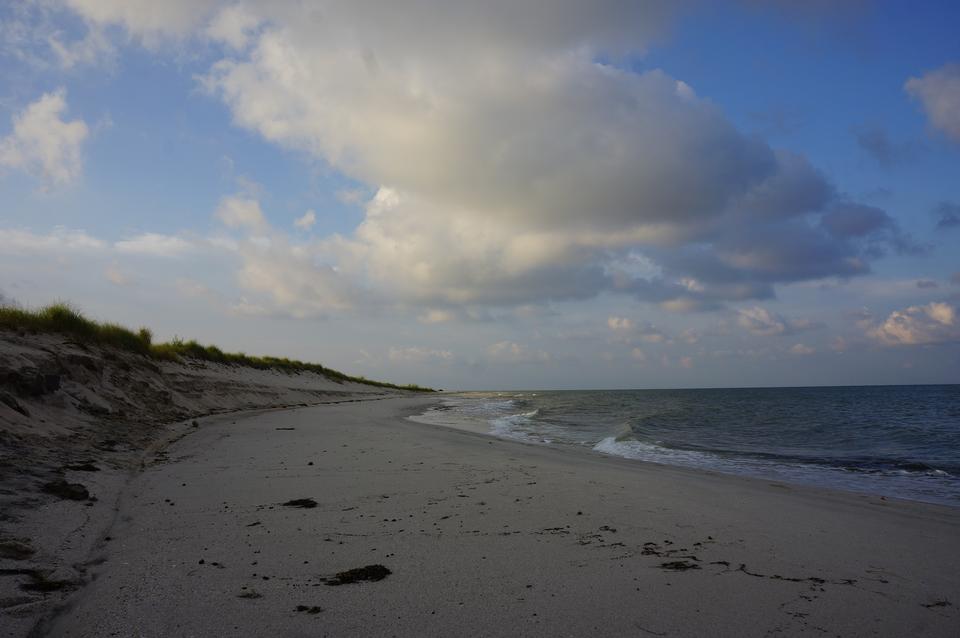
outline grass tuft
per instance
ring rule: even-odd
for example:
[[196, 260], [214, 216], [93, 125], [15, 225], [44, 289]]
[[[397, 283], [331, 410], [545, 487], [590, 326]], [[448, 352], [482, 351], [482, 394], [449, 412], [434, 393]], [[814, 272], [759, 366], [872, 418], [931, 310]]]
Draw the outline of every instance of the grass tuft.
[[36, 310], [0, 305], [0, 329], [23, 331], [35, 333], [53, 332], [63, 334], [82, 342], [109, 346], [163, 361], [179, 361], [184, 358], [261, 369], [275, 369], [290, 373], [309, 372], [320, 374], [338, 382], [354, 382], [378, 387], [426, 392], [434, 391], [414, 384], [400, 385], [370, 380], [363, 377], [354, 377], [318, 364], [285, 358], [252, 356], [242, 353], [226, 353], [216, 346], [201, 344], [194, 340], [184, 341], [177, 336], [167, 343], [153, 343], [152, 331], [144, 327], [135, 332], [118, 324], [98, 322], [87, 318], [77, 309], [68, 303], [59, 302]]

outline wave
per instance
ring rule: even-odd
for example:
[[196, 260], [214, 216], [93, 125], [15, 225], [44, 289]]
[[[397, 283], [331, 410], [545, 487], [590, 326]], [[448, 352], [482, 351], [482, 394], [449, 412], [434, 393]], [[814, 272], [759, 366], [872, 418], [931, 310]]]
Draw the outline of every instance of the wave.
[[881, 476], [908, 476], [912, 477], [953, 478], [956, 474], [921, 462], [901, 460], [805, 458], [765, 454], [746, 454], [735, 456], [728, 452], [720, 453], [669, 447], [641, 441], [622, 435], [605, 438], [592, 447], [595, 451], [610, 455], [668, 465], [678, 465], [738, 473], [747, 472], [773, 471], [790, 475], [832, 472]]
[[622, 436], [605, 438], [592, 447], [596, 451], [615, 456], [664, 464], [672, 465], [676, 464], [702, 466], [713, 464], [720, 458], [715, 455], [691, 450], [686, 450], [664, 447], [627, 438]]
[[534, 423], [533, 418], [539, 414], [539, 408], [531, 411], [513, 414], [490, 419], [491, 433], [502, 438], [506, 438], [540, 444], [551, 444], [552, 440], [530, 431]]

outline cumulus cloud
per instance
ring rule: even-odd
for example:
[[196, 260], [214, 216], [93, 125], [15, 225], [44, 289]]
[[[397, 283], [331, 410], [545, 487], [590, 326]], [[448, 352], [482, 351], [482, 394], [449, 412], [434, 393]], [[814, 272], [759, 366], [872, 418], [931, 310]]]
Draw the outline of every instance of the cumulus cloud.
[[892, 312], [885, 321], [869, 330], [867, 335], [886, 345], [903, 345], [934, 344], [960, 341], [960, 324], [956, 307], [944, 302], [932, 302], [926, 305], [914, 306]]
[[133, 237], [115, 242], [114, 246], [119, 253], [137, 255], [143, 255], [165, 257], [176, 257], [193, 250], [194, 246], [191, 242], [181, 237], [152, 233], [145, 233]]
[[937, 69], [930, 71], [919, 77], [912, 77], [906, 83], [904, 88], [913, 97], [919, 100], [932, 126], [938, 129], [955, 142], [960, 142], [960, 63], [949, 63]]
[[618, 340], [627, 341], [640, 340], [649, 343], [662, 343], [668, 340], [668, 336], [649, 322], [644, 322], [638, 323], [628, 318], [612, 316], [607, 319], [608, 328], [612, 331]]
[[737, 314], [737, 321], [740, 326], [752, 334], [758, 336], [776, 336], [793, 334], [818, 327], [820, 325], [807, 319], [787, 319], [760, 306], [755, 306], [750, 308], [738, 309]]
[[46, 71], [56, 68], [67, 70], [83, 65], [90, 65], [103, 62], [112, 63], [117, 49], [103, 27], [88, 23], [85, 33], [78, 37], [67, 36], [62, 13], [53, 2], [9, 2], [4, 5], [3, 17], [0, 21], [0, 57], [15, 60], [20, 64], [31, 69]]
[[255, 306], [260, 314], [279, 314], [301, 318], [326, 316], [334, 312], [346, 312], [364, 304], [365, 294], [349, 280], [344, 278], [333, 265], [318, 260], [318, 252], [314, 245], [294, 243], [286, 237], [276, 233], [268, 237], [256, 237], [245, 239], [238, 244], [237, 253], [242, 263], [237, 279], [240, 286], [249, 292], [257, 294], [264, 301], [250, 304], [246, 311]]
[[790, 354], [802, 356], [811, 355], [816, 351], [814, 349], [806, 345], [801, 343], [797, 343], [792, 346], [789, 350]]
[[267, 223], [257, 200], [241, 196], [230, 196], [222, 198], [215, 214], [218, 219], [227, 226], [233, 228], [239, 228], [251, 231], [262, 231], [267, 227]]
[[46, 93], [15, 116], [13, 120], [12, 132], [0, 141], [0, 166], [24, 171], [39, 178], [51, 186], [63, 185], [75, 181], [82, 173], [82, 161], [81, 148], [90, 131], [84, 121], [79, 119], [67, 121], [62, 118], [67, 108], [65, 91], [61, 89], [51, 93]]
[[212, 39], [223, 43], [236, 50], [244, 49], [249, 42], [252, 33], [259, 24], [259, 19], [247, 10], [243, 5], [238, 4], [225, 7], [215, 14], [206, 29], [205, 34]]
[[151, 42], [161, 37], [178, 36], [185, 36], [211, 14], [218, 0], [166, 0], [159, 2], [152, 0], [64, 0], [65, 4], [92, 23], [98, 25], [120, 24], [130, 33]]
[[46, 42], [55, 57], [57, 65], [62, 69], [67, 70], [80, 66], [94, 65], [103, 61], [112, 62], [116, 53], [115, 48], [102, 28], [91, 27], [83, 37], [75, 40], [63, 40], [60, 33], [56, 31], [47, 35]]
[[[280, 255], [272, 262], [252, 257], [291, 241], [271, 232], [253, 199], [225, 198], [217, 217], [243, 233], [270, 236], [269, 246], [248, 237], [242, 282], [259, 290], [283, 289], [292, 281], [299, 297], [269, 293], [277, 300], [291, 298], [299, 310], [344, 307], [352, 287], [391, 303], [430, 307], [513, 306], [593, 297], [604, 291], [618, 292], [677, 311], [709, 310], [729, 302], [772, 297], [779, 283], [867, 273], [877, 245], [901, 239], [890, 226], [869, 235], [832, 232], [818, 220], [838, 197], [828, 179], [803, 158], [740, 132], [711, 101], [699, 98], [694, 88], [660, 70], [632, 71], [615, 65], [619, 55], [639, 53], [661, 33], [675, 8], [669, 3], [496, 0], [481, 4], [416, 1], [408, 3], [330, 1], [306, 10], [301, 2], [164, 3], [70, 0], [72, 6], [94, 24], [119, 24], [135, 35], [196, 33], [234, 48], [202, 78], [204, 88], [227, 103], [237, 124], [281, 146], [310, 154], [359, 184], [368, 193], [364, 220], [354, 232], [295, 247], [298, 256]], [[623, 266], [636, 254], [655, 266], [644, 274]]]
[[308, 230], [312, 228], [316, 221], [316, 213], [312, 210], [308, 210], [305, 214], [294, 221], [294, 226], [302, 230]]

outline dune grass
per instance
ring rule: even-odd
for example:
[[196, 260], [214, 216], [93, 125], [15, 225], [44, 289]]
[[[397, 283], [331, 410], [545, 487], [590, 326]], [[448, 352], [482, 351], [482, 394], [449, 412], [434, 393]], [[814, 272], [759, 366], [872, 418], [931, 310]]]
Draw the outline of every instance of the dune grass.
[[262, 369], [274, 369], [292, 373], [301, 372], [313, 372], [339, 382], [353, 382], [385, 388], [430, 392], [434, 390], [411, 384], [402, 386], [348, 375], [320, 364], [267, 356], [253, 356], [242, 353], [228, 353], [213, 345], [203, 345], [194, 340], [185, 341], [177, 338], [165, 343], [153, 343], [152, 332], [145, 327], [135, 331], [117, 324], [97, 322], [86, 317], [77, 309], [66, 303], [56, 303], [39, 309], [33, 310], [12, 306], [0, 306], [0, 329], [61, 333], [81, 342], [108, 346], [142, 355], [156, 360], [175, 361], [191, 359]]

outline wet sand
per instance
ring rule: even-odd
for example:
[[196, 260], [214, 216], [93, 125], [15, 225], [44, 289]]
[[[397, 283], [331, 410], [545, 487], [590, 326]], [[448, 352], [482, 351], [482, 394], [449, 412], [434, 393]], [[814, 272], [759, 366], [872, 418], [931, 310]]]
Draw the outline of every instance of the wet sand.
[[164, 449], [128, 484], [113, 512], [115, 522], [95, 544], [85, 568], [91, 579], [39, 633], [57, 636], [571, 636], [604, 635], [658, 636], [881, 635], [956, 636], [960, 621], [960, 510], [652, 465], [580, 451], [536, 446], [404, 420], [430, 399], [401, 398], [200, 419], [200, 426]]

